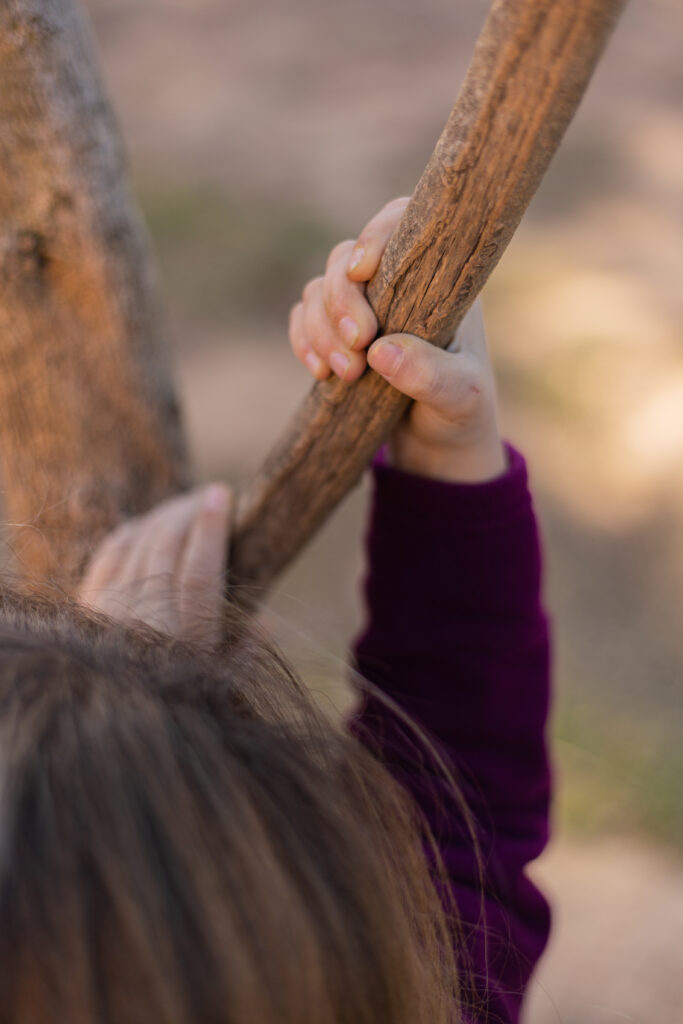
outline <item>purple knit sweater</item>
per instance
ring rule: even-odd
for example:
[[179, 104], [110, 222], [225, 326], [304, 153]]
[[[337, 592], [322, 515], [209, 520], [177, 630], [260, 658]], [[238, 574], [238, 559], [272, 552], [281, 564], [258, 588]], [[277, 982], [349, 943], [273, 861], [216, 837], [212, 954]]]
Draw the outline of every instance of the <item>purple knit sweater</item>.
[[540, 550], [523, 457], [508, 447], [509, 468], [504, 476], [483, 484], [451, 484], [410, 475], [388, 466], [375, 466], [375, 499], [368, 540], [367, 627], [355, 647], [359, 671], [420, 723], [450, 763], [473, 815], [484, 868], [483, 888], [473, 844], [455, 800], [418, 762], [415, 743], [384, 705], [370, 696], [353, 724], [354, 731], [378, 751], [396, 778], [411, 792], [424, 810], [441, 849], [465, 936], [459, 939], [459, 961], [477, 977], [477, 1010], [469, 1011], [475, 1024], [518, 1024], [524, 991], [549, 935], [549, 910], [546, 901], [524, 873], [525, 866], [540, 854], [547, 840], [550, 778], [544, 732], [549, 700], [549, 651], [547, 622], [540, 601]]

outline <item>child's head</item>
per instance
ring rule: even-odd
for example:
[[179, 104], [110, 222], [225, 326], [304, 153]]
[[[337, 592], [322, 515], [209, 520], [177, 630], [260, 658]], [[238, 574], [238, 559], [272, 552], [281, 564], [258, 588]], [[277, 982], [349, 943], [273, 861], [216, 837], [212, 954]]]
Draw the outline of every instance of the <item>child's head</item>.
[[390, 778], [354, 740], [319, 718], [281, 658], [236, 620], [227, 649], [217, 659], [148, 635], [104, 626], [75, 612], [5, 594], [0, 650], [0, 1021], [4, 1024], [289, 1024], [442, 1022], [453, 1019], [454, 979], [448, 934], [411, 815]]

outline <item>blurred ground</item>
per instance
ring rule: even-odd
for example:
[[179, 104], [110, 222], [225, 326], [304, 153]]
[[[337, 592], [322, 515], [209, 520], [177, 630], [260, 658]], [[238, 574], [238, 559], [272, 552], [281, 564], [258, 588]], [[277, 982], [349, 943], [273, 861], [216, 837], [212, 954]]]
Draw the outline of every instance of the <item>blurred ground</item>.
[[[538, 868], [556, 905], [556, 933], [530, 1005], [529, 1024], [674, 1021], [683, 1003], [679, 948], [683, 922], [682, 680], [683, 502], [681, 409], [683, 398], [682, 186], [683, 7], [675, 0], [629, 6], [559, 155], [487, 290], [486, 305], [507, 434], [528, 455], [547, 543], [548, 599], [555, 619], [558, 698], [554, 725], [560, 785], [556, 845]], [[307, 379], [288, 355], [285, 339], [286, 312], [333, 242], [353, 234], [388, 197], [411, 192], [449, 110], [487, 7], [481, 0], [378, 0], [373, 3], [300, 0], [89, 0], [107, 74], [131, 155], [136, 185], [155, 239], [174, 325], [177, 371], [199, 475], [243, 479], [253, 469], [307, 388]], [[361, 615], [357, 589], [365, 495], [356, 493], [283, 580], [271, 611], [317, 681], [341, 675], [344, 651]]]

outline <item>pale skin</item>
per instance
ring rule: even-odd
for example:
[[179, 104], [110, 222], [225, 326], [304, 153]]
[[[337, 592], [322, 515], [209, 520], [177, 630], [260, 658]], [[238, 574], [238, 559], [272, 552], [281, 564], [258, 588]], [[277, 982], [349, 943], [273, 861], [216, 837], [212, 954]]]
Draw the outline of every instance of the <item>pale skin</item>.
[[231, 490], [222, 484], [213, 484], [163, 501], [145, 515], [127, 520], [107, 536], [94, 553], [77, 592], [78, 599], [87, 606], [115, 620], [133, 624], [142, 622], [158, 631], [201, 646], [214, 647], [221, 640], [221, 613], [224, 597], [225, 566], [232, 501]]
[[[369, 365], [393, 386], [414, 400], [389, 442], [391, 463], [404, 471], [452, 482], [477, 484], [503, 474], [507, 461], [497, 424], [495, 383], [488, 354], [482, 316], [478, 302], [466, 316], [449, 350], [443, 351], [410, 334], [395, 334], [376, 339], [377, 321], [365, 295], [365, 285], [375, 273], [382, 254], [409, 200], [402, 198], [389, 203], [366, 226], [357, 239], [340, 243], [330, 253], [324, 275], [309, 282], [290, 314], [289, 339], [295, 355], [319, 381], [333, 373], [352, 384]], [[145, 623], [159, 631], [206, 647], [218, 644], [232, 501], [230, 489], [220, 483], [166, 500], [145, 515], [121, 524], [96, 550], [77, 592], [82, 603], [120, 621]]]

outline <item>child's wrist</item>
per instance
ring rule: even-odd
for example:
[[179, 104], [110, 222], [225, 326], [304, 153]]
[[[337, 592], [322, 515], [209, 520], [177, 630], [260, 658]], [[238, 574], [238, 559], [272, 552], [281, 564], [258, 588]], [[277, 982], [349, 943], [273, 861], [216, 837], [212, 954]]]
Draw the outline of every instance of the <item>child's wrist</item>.
[[393, 438], [389, 446], [389, 460], [392, 465], [406, 472], [425, 477], [456, 483], [478, 483], [494, 479], [504, 474], [508, 467], [508, 454], [500, 437], [497, 432], [491, 436], [467, 443], [451, 444], [426, 444], [409, 434]]

